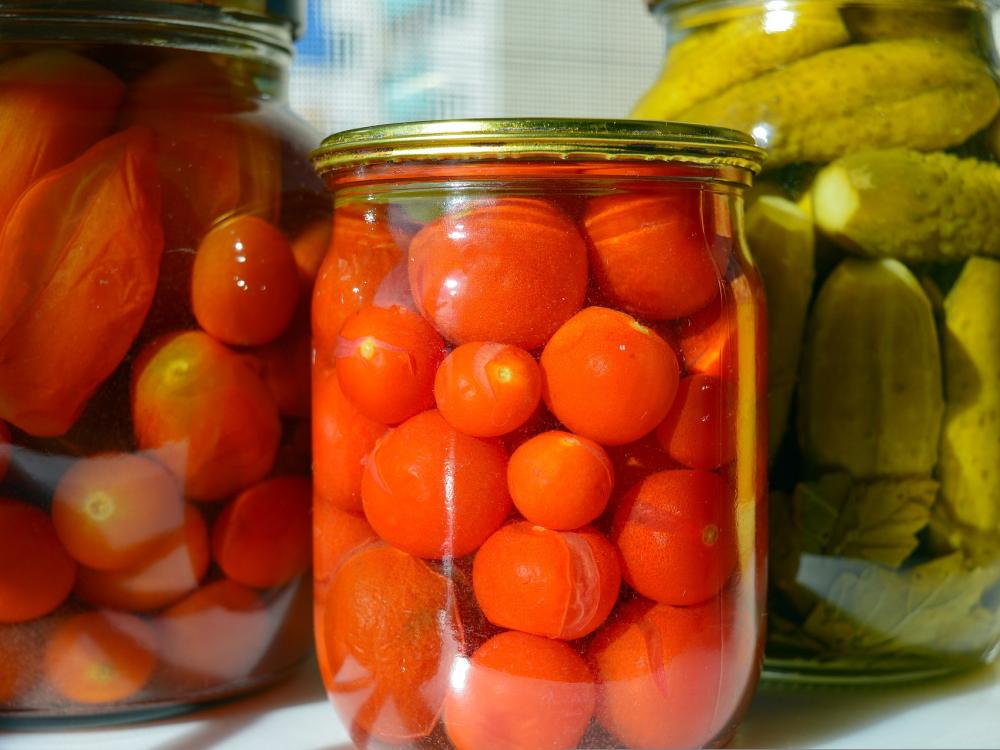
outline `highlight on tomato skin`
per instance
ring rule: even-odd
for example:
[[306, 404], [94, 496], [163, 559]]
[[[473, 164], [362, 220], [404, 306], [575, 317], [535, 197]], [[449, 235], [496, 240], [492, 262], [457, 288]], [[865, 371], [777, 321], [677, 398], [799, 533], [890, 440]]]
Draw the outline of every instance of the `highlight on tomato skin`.
[[590, 634], [607, 619], [617, 599], [621, 581], [619, 562], [614, 548], [604, 536], [588, 526], [569, 532], [553, 531], [521, 520], [506, 525], [487, 539], [476, 554], [473, 565], [473, 586], [479, 606], [488, 620], [497, 626], [557, 639], [572, 640]]
[[476, 550], [506, 519], [512, 507], [506, 483], [507, 454], [499, 442], [465, 435], [456, 430], [434, 409], [417, 415], [390, 432], [376, 444], [368, 460], [362, 483], [362, 504], [367, 520], [382, 539], [411, 554], [430, 559], [464, 556]]
[[617, 503], [610, 538], [619, 551], [623, 577], [628, 584], [645, 597], [664, 604], [683, 606], [698, 604], [716, 595], [737, 567], [737, 547], [735, 518], [727, 485], [717, 474], [702, 470], [669, 470], [646, 476]]
[[328, 695], [348, 725], [366, 739], [400, 745], [430, 733], [440, 716], [453, 666], [464, 649], [463, 631], [452, 581], [416, 557], [384, 544], [361, 548], [341, 564], [326, 593], [325, 616], [317, 636], [324, 643], [325, 659], [320, 663]]
[[102, 571], [84, 567], [79, 567], [74, 594], [79, 600], [95, 606], [134, 612], [151, 612], [172, 604], [196, 589], [208, 571], [211, 559], [208, 529], [201, 512], [191, 503], [185, 506], [184, 526], [171, 540], [163, 554], [138, 568], [122, 571]]
[[680, 371], [676, 355], [667, 343], [651, 329], [623, 312], [593, 305], [582, 310], [560, 327], [546, 344], [540, 359], [543, 381], [543, 398], [547, 407], [569, 430], [606, 446], [622, 445], [638, 440], [653, 430], [666, 416], [675, 397]]
[[56, 626], [45, 648], [45, 679], [59, 694], [77, 703], [100, 704], [122, 701], [137, 694], [149, 681], [157, 664], [157, 641], [155, 632], [149, 624], [134, 615], [118, 612], [96, 610], [67, 617]]
[[199, 500], [220, 500], [263, 478], [273, 466], [280, 439], [281, 426], [277, 407], [266, 387], [241, 356], [229, 350], [203, 332], [191, 331], [165, 337], [152, 342], [141, 351], [133, 367], [132, 390], [132, 409], [137, 441], [141, 449], [154, 452], [177, 475], [183, 478], [183, 491], [189, 497]]
[[[151, 132], [137, 126], [100, 141], [76, 160], [42, 177], [18, 200], [0, 234], [0, 278], [10, 281], [0, 285], [0, 401], [0, 417], [35, 437], [63, 436], [79, 418], [91, 396], [120, 365], [137, 337], [153, 300], [164, 239], [159, 217], [160, 193], [155, 174], [156, 142]], [[38, 373], [58, 373], [58, 377], [39, 378]]]
[[72, 590], [78, 566], [61, 544], [51, 520], [43, 511], [23, 501], [0, 496], [0, 623], [18, 623], [36, 619], [50, 613], [66, 600]]
[[719, 291], [720, 273], [715, 264], [709, 239], [702, 224], [700, 190], [677, 188], [669, 192], [661, 191], [654, 195], [632, 194], [594, 198], [588, 203], [583, 222], [589, 244], [591, 267], [599, 288], [611, 304], [628, 312], [656, 320], [676, 319], [690, 314], [705, 306]]
[[313, 391], [312, 448], [314, 489], [318, 496], [342, 510], [360, 513], [362, 509], [362, 481], [369, 456], [379, 438], [389, 429], [383, 424], [366, 418], [341, 391], [336, 371], [318, 364], [313, 367]]
[[586, 662], [566, 643], [515, 631], [505, 631], [488, 640], [476, 650], [471, 659], [458, 662], [452, 672], [462, 677], [450, 679], [450, 688], [444, 705], [443, 720], [446, 732], [457, 750], [477, 750], [481, 748], [516, 750], [531, 748], [553, 750], [577, 747], [594, 712], [596, 693], [593, 675]]
[[572, 530], [592, 523], [604, 512], [615, 484], [614, 470], [610, 459], [604, 449], [593, 441], [561, 430], [552, 430], [536, 435], [523, 443], [512, 453], [508, 467], [508, 485], [515, 506], [524, 517], [533, 523], [555, 530]]
[[291, 246], [280, 230], [265, 220], [250, 214], [231, 218], [213, 227], [200, 242], [195, 257], [192, 275], [191, 295], [193, 312], [202, 328], [223, 343], [239, 346], [259, 346], [271, 342], [286, 330], [294, 315], [301, 291], [299, 274]]
[[245, 490], [226, 505], [212, 528], [212, 546], [214, 559], [228, 578], [249, 587], [261, 589], [280, 586], [289, 582], [306, 571], [311, 563], [311, 521], [312, 483], [305, 477], [286, 476], [267, 479]]
[[434, 375], [446, 353], [444, 341], [429, 323], [418, 314], [399, 306], [385, 308], [370, 306], [359, 310], [346, 320], [341, 330], [335, 353], [336, 372], [342, 391], [365, 416], [383, 424], [394, 425], [434, 406]]
[[199, 588], [161, 613], [157, 620], [157, 628], [160, 634], [164, 667], [178, 684], [194, 687], [225, 684], [248, 676], [265, 653], [277, 626], [270, 617], [264, 599], [255, 591], [228, 579], [220, 579]]
[[535, 413], [541, 398], [541, 375], [536, 361], [528, 352], [517, 347], [490, 342], [470, 342], [454, 349], [441, 364], [434, 379], [434, 395], [437, 407], [447, 421], [462, 432], [478, 437], [498, 437], [518, 429]]
[[411, 241], [409, 253], [409, 279], [417, 307], [451, 343], [459, 344], [477, 341], [493, 341], [516, 346], [530, 351], [544, 344], [554, 331], [582, 307], [587, 285], [587, 253], [585, 243], [572, 220], [544, 199], [507, 198], [445, 214], [423, 227]]
[[80, 459], [69, 468], [56, 487], [52, 502], [52, 518], [56, 531], [67, 550], [79, 563], [98, 570], [122, 571], [148, 563], [161, 553], [166, 543], [181, 529], [184, 522], [184, 507], [179, 482], [169, 470], [153, 459], [136, 454], [106, 454]]

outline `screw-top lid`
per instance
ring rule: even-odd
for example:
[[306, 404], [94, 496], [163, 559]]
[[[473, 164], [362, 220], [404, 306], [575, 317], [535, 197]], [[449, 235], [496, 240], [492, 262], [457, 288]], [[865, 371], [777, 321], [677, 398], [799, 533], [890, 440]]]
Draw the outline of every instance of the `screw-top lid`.
[[529, 158], [562, 160], [667, 161], [700, 165], [737, 167], [755, 173], [762, 167], [764, 151], [756, 146], [750, 135], [724, 128], [659, 121], [647, 121], [555, 118], [551, 119], [486, 119], [418, 122], [374, 126], [345, 131], [329, 136], [313, 154], [314, 165], [321, 175], [362, 166], [391, 162]]

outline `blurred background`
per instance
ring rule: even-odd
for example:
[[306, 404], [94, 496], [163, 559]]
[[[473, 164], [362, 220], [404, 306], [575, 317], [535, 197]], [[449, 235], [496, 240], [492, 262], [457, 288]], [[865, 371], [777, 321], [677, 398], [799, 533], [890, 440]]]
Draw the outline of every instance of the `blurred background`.
[[309, 0], [309, 19], [292, 77], [292, 105], [325, 135], [346, 128], [405, 120], [497, 116], [565, 116], [624, 117], [657, 73], [664, 42], [663, 30], [647, 11], [644, 0]]

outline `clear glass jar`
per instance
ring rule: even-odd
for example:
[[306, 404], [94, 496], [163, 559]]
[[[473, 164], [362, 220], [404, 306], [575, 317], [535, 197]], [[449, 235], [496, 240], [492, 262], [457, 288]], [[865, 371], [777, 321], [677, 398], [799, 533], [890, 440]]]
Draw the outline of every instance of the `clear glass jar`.
[[1000, 646], [1000, 238], [1000, 138], [995, 48], [984, 8], [972, 0], [813, 2], [654, 2], [669, 30], [669, 50], [661, 78], [636, 108], [636, 114], [744, 128], [770, 153], [747, 209], [747, 237], [770, 299], [771, 575], [767, 676], [789, 681], [904, 681], [994, 660]]
[[52, 1], [0, 2], [0, 160], [4, 175], [0, 201], [0, 722], [68, 717], [132, 717], [227, 696], [276, 680], [310, 651], [309, 300], [329, 235], [329, 203], [307, 157], [317, 140], [286, 107], [286, 77], [299, 10], [291, 3], [214, 3]]
[[359, 747], [686, 747], [721, 744], [731, 735], [757, 680], [766, 549], [764, 415], [756, 410], [764, 372], [763, 307], [759, 282], [741, 237], [742, 195], [761, 156], [748, 137], [731, 131], [622, 121], [490, 120], [409, 124], [362, 129], [331, 136], [314, 158], [335, 198], [332, 247], [320, 271], [313, 300], [315, 621], [320, 665], [330, 699]]

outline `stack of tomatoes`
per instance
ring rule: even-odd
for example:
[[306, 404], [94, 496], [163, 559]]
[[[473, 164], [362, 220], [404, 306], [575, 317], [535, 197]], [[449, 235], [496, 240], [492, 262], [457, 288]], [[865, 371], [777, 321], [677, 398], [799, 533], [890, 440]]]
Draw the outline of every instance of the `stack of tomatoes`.
[[448, 196], [424, 224], [404, 202], [347, 204], [335, 212], [332, 248], [321, 268], [313, 300], [316, 628], [321, 666], [329, 694], [359, 743], [477, 748], [572, 748], [587, 742], [642, 747], [697, 746], [723, 737], [754, 676], [758, 633], [755, 489], [740, 499], [738, 485], [758, 472], [757, 427], [739, 430], [740, 372], [755, 383], [755, 313], [730, 240], [708, 228], [726, 226], [728, 199], [703, 189], [676, 186], [590, 198], [568, 195], [493, 198]]
[[255, 97], [239, 61], [198, 53], [98, 45], [85, 50], [11, 45], [0, 64], [0, 143], [5, 172], [0, 212], [0, 714], [104, 713], [134, 704], [185, 703], [229, 693], [275, 676], [308, 650], [306, 573], [309, 566], [311, 487], [308, 475], [309, 357], [308, 302], [314, 276], [329, 241], [329, 222], [320, 185], [301, 179], [311, 173], [302, 148]]

